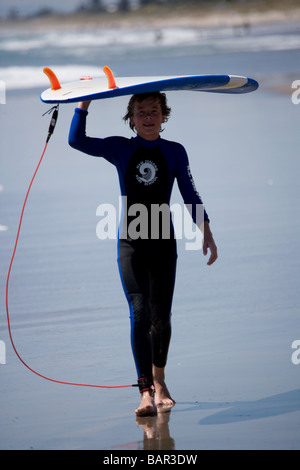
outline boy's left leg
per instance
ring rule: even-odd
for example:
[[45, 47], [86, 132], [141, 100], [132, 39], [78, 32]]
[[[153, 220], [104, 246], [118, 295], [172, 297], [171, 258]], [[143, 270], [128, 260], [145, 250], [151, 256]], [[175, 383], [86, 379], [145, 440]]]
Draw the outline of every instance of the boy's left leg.
[[171, 312], [173, 295], [175, 283], [177, 254], [171, 245], [171, 250], [166, 250], [160, 254], [159, 258], [155, 264], [155, 256], [150, 271], [149, 308], [151, 315], [152, 326], [151, 330], [152, 346], [153, 364], [152, 368], [153, 380], [155, 391], [155, 404], [158, 409], [170, 409], [175, 405], [175, 401], [172, 399], [165, 382], [165, 369], [171, 336]]

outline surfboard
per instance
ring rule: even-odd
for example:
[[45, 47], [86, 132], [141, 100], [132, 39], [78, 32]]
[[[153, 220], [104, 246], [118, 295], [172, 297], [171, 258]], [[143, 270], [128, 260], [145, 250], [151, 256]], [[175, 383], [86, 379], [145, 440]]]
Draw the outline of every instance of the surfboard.
[[92, 79], [79, 80], [63, 84], [61, 84], [53, 71], [47, 67], [43, 70], [50, 80], [51, 87], [42, 92], [40, 97], [43, 102], [48, 103], [68, 103], [91, 100], [95, 100], [142, 93], [161, 91], [165, 91], [184, 90], [223, 93], [239, 94], [255, 91], [258, 87], [258, 81], [247, 77], [234, 75], [200, 75], [166, 76], [130, 77], [119, 77], [115, 78], [109, 67], [105, 66], [103, 70], [106, 76]]

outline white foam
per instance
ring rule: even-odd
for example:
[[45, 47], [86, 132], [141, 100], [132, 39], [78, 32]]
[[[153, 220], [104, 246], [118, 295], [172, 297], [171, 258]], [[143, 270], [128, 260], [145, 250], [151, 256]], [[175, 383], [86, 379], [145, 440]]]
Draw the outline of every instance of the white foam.
[[195, 28], [156, 28], [152, 29], [130, 29], [126, 30], [106, 29], [87, 31], [66, 31], [58, 32], [54, 30], [46, 33], [22, 34], [17, 36], [3, 35], [0, 42], [0, 51], [27, 53], [45, 49], [56, 50], [70, 49], [70, 53], [79, 48], [86, 53], [91, 48], [98, 48], [111, 46], [134, 47], [158, 47], [184, 45], [195, 45], [201, 47], [212, 47], [217, 50], [242, 51], [299, 49], [300, 45], [300, 36], [298, 32], [290, 32], [286, 34], [276, 32], [254, 31], [240, 30], [232, 28], [225, 28], [217, 30], [206, 30]]

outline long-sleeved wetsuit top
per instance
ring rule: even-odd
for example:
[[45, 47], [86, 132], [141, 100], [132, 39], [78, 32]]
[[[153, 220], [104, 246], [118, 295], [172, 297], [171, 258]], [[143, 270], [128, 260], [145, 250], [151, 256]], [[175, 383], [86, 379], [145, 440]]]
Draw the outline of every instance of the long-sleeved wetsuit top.
[[[146, 207], [148, 215], [147, 234], [139, 227], [140, 235], [137, 239], [136, 234], [129, 231], [131, 216], [126, 217], [127, 223], [123, 223], [122, 231], [119, 235], [118, 250], [118, 261], [123, 288], [130, 307], [132, 347], [140, 386], [140, 390], [152, 384], [152, 363], [158, 367], [165, 367], [171, 334], [170, 316], [175, 279], [177, 252], [170, 214], [166, 215], [170, 228], [169, 237], [164, 237], [160, 230], [158, 237], [149, 217], [153, 205], [169, 205], [173, 184], [176, 177], [185, 204], [193, 206], [191, 212], [194, 221], [198, 226], [203, 221], [196, 220], [197, 206], [203, 208], [202, 200], [197, 192], [190, 172], [187, 154], [182, 145], [159, 138], [153, 141], [147, 141], [138, 136], [130, 139], [122, 137], [92, 138], [86, 136], [86, 121], [87, 111], [77, 108], [72, 121], [69, 137], [69, 142], [72, 147], [93, 156], [102, 156], [117, 168], [122, 196], [126, 196], [128, 215], [131, 208], [137, 208], [131, 215], [137, 215], [142, 205]], [[204, 221], [209, 219], [204, 210]]]
[[[200, 222], [196, 220], [196, 214], [202, 212], [197, 210], [197, 205], [203, 207], [202, 201], [197, 191], [191, 174], [187, 155], [184, 147], [180, 144], [159, 138], [153, 141], [145, 140], [138, 136], [130, 139], [122, 137], [94, 138], [86, 137], [86, 121], [87, 111], [77, 108], [72, 121], [69, 138], [69, 142], [72, 147], [93, 156], [101, 156], [117, 167], [122, 197], [127, 196], [127, 209], [134, 204], [143, 204], [150, 210], [149, 204], [169, 204], [174, 181], [176, 177], [184, 202], [192, 211], [192, 216], [195, 223]], [[209, 219], [204, 209], [204, 222]]]

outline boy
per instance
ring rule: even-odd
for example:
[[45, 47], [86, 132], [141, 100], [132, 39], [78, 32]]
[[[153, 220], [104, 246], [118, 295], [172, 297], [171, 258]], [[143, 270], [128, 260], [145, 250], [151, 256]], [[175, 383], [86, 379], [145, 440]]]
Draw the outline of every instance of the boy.
[[[135, 412], [137, 416], [143, 416], [171, 409], [175, 403], [170, 394], [165, 382], [165, 369], [171, 334], [171, 308], [175, 279], [177, 254], [175, 237], [170, 212], [164, 213], [164, 228], [167, 217], [168, 232], [166, 236], [151, 218], [152, 205], [169, 205], [173, 183], [176, 178], [185, 203], [192, 206], [191, 215], [204, 234], [203, 247], [204, 256], [210, 250], [211, 254], [207, 264], [211, 266], [217, 258], [217, 249], [210, 229], [208, 216], [204, 209], [204, 221], [197, 220], [197, 206], [202, 205], [202, 200], [197, 192], [190, 172], [187, 154], [183, 146], [160, 138], [161, 125], [169, 119], [170, 110], [164, 93], [155, 92], [132, 96], [124, 119], [137, 134], [135, 138], [111, 137], [100, 139], [87, 137], [85, 133], [86, 117], [90, 102], [80, 102], [75, 112], [70, 129], [69, 142], [72, 147], [94, 156], [102, 156], [116, 167], [118, 171], [122, 196], [126, 196], [128, 212], [124, 218], [118, 241], [118, 263], [123, 287], [129, 305], [131, 324], [131, 343], [137, 371], [141, 402]], [[141, 205], [147, 209], [147, 219], [142, 219], [140, 224], [132, 225], [133, 217], [141, 210]], [[131, 230], [133, 225], [137, 230]]]

